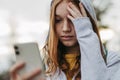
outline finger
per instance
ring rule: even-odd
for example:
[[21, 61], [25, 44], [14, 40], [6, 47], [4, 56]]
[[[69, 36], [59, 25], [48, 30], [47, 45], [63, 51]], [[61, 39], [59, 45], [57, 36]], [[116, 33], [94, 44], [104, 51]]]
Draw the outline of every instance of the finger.
[[67, 15], [68, 19], [70, 19], [72, 22], [74, 19], [71, 15]]
[[40, 74], [41, 70], [38, 68], [35, 70], [34, 70], [31, 72], [22, 76], [22, 79], [25, 80], [29, 80]]
[[69, 11], [70, 15], [74, 17], [75, 19], [77, 16], [77, 15], [68, 5], [67, 10]]
[[20, 62], [16, 64], [11, 68], [10, 67], [9, 73], [10, 71], [10, 76], [15, 79], [17, 78], [17, 74], [18, 70], [19, 70], [24, 67], [25, 63], [24, 62]]
[[70, 2], [68, 5], [72, 10], [78, 17], [81, 17], [82, 15], [80, 11], [74, 4]]
[[83, 16], [83, 17], [87, 17], [87, 14], [84, 7], [82, 3], [80, 1], [79, 5], [81, 10], [81, 12]]
[[68, 6], [74, 11], [78, 13], [80, 13], [79, 8], [78, 10], [78, 6], [77, 8], [72, 2], [69, 2]]

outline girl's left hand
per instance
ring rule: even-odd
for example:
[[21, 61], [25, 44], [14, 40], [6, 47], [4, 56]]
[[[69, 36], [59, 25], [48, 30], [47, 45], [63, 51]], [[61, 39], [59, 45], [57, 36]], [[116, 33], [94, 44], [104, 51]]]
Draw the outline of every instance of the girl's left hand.
[[[66, 16], [72, 21], [78, 18], [80, 18], [80, 17], [87, 17], [87, 14], [81, 2], [79, 3], [79, 9], [72, 2], [69, 2], [68, 5], [67, 9], [69, 11], [70, 14]], [[80, 9], [80, 10], [79, 10]]]

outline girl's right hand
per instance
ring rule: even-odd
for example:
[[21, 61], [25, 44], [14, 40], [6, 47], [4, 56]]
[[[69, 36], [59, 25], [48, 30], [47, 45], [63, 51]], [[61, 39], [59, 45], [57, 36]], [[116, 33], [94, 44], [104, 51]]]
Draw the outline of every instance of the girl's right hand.
[[[21, 62], [19, 63], [18, 63], [12, 66], [10, 70], [10, 80], [31, 80], [39, 74], [40, 74], [41, 70], [40, 69], [36, 69], [33, 71], [29, 73], [26, 73], [22, 75], [17, 74], [19, 73], [17, 72], [25, 66], [25, 62]], [[39, 79], [42, 80], [44, 79]]]
[[67, 9], [69, 12], [70, 13], [67, 17], [72, 21], [78, 18], [85, 17], [87, 17], [87, 14], [84, 7], [82, 3], [80, 1], [79, 6], [80, 10], [71, 2], [69, 2]]

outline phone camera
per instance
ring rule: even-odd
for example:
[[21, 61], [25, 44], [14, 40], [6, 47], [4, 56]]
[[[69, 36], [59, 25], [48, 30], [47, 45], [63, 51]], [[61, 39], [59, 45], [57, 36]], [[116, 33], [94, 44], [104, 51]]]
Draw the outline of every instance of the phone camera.
[[15, 52], [17, 56], [18, 55], [21, 53], [18, 51]]
[[17, 50], [19, 48], [17, 46], [13, 46], [15, 47], [13, 48]]

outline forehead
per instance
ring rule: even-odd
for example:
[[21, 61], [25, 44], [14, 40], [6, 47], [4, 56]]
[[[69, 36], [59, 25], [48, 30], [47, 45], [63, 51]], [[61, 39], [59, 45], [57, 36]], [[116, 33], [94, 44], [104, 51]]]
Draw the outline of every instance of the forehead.
[[67, 8], [68, 2], [69, 1], [63, 1], [57, 5], [56, 8], [56, 13], [55, 11], [56, 15], [64, 15], [68, 14]]

